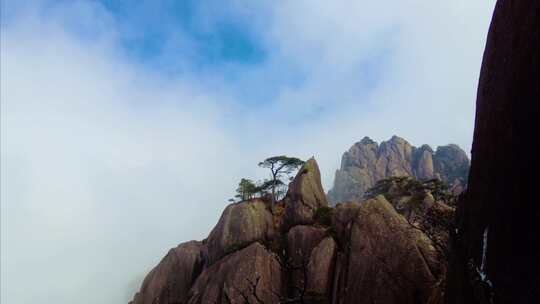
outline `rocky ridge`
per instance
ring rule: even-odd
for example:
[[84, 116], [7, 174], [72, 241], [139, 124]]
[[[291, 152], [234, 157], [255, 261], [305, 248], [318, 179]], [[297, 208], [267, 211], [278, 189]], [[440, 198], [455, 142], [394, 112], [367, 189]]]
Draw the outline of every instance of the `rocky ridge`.
[[409, 176], [420, 180], [439, 179], [449, 184], [455, 194], [461, 193], [466, 185], [469, 167], [469, 160], [465, 152], [456, 145], [452, 144], [438, 147], [435, 152], [429, 145], [423, 145], [418, 148], [413, 146], [405, 140], [397, 136], [393, 136], [390, 140], [384, 141], [379, 144], [368, 137], [364, 137], [361, 141], [354, 144], [342, 157], [340, 169], [336, 171], [333, 188], [328, 193], [328, 199], [332, 204], [348, 201], [360, 201], [364, 199], [365, 192], [375, 185], [377, 181], [394, 176]]
[[[440, 303], [443, 292], [442, 286], [446, 276], [446, 258], [430, 234], [425, 232], [423, 224], [412, 221], [409, 215], [414, 208], [396, 208], [397, 202], [393, 196], [376, 195], [361, 204], [349, 203], [329, 207], [324, 195], [317, 163], [313, 158], [305, 163], [289, 186], [289, 191], [283, 200], [274, 204], [258, 198], [228, 205], [208, 238], [201, 242], [191, 241], [172, 249], [148, 275], [131, 303], [142, 304], [188, 303], [192, 304], [249, 303], [356, 303], [363, 298], [369, 303]], [[432, 210], [440, 203], [426, 198], [429, 203], [417, 210]], [[429, 190], [424, 196], [430, 197]]]

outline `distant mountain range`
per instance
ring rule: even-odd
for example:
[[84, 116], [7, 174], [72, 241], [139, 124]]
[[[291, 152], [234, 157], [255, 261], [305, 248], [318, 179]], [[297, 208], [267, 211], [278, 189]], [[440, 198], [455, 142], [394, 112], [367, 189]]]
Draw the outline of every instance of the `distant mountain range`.
[[342, 157], [340, 169], [336, 171], [333, 188], [328, 193], [328, 198], [331, 204], [335, 204], [339, 202], [354, 201], [358, 202], [364, 199], [364, 195], [367, 190], [374, 186], [377, 181], [390, 177], [403, 176], [413, 177], [420, 180], [439, 179], [445, 182], [455, 194], [462, 192], [466, 185], [470, 163], [468, 156], [461, 148], [454, 144], [438, 147], [435, 151], [428, 145], [423, 145], [417, 149], [404, 139], [394, 135], [390, 140], [384, 141], [379, 144], [368, 137], [364, 137], [361, 141], [354, 144]]

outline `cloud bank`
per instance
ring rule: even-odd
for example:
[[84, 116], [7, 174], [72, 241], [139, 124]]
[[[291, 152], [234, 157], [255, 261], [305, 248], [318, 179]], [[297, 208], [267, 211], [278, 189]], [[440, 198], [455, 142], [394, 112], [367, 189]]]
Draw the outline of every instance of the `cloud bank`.
[[200, 63], [197, 44], [186, 31], [171, 25], [161, 31], [162, 47], [153, 58], [144, 60], [132, 54], [124, 42], [138, 33], [129, 19], [155, 24], [155, 19], [146, 20], [143, 8], [133, 17], [116, 15], [109, 7], [98, 2], [77, 1], [56, 4], [37, 0], [24, 7], [14, 1], [3, 2], [1, 40], [1, 303], [126, 303], [146, 272], [173, 246], [187, 240], [204, 238], [215, 223], [241, 177], [264, 178], [266, 173], [255, 167], [258, 161], [275, 154], [288, 154], [306, 158], [314, 155], [320, 164], [326, 189], [330, 186], [342, 152], [366, 135], [381, 141], [396, 133], [416, 144], [440, 145], [452, 142], [470, 150], [477, 79], [493, 2], [445, 1], [408, 1], [324, 1], [258, 2], [230, 1], [224, 10], [214, 1], [201, 2], [196, 8], [196, 31], [212, 33], [226, 20], [234, 20], [240, 28], [245, 26], [265, 56], [248, 64], [236, 61]]

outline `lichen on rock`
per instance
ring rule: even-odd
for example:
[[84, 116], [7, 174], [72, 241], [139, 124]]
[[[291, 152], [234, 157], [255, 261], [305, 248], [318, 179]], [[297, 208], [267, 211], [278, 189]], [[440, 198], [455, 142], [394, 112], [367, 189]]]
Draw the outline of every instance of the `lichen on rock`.
[[245, 247], [256, 241], [265, 241], [271, 239], [275, 234], [275, 230], [273, 217], [266, 204], [261, 200], [255, 199], [231, 204], [225, 208], [218, 223], [211, 232], [207, 239], [209, 263], [212, 264], [225, 255]]

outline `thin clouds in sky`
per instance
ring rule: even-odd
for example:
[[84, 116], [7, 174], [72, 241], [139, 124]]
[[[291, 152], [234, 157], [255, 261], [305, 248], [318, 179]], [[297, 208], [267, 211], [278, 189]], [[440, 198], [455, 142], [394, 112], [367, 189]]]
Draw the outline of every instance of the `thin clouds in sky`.
[[[66, 1], [2, 2], [1, 57], [1, 302], [13, 304], [35, 302], [76, 303], [126, 303], [147, 271], [172, 247], [181, 242], [205, 237], [217, 220], [241, 177], [264, 178], [267, 173], [256, 167], [258, 161], [275, 154], [288, 154], [306, 158], [314, 155], [319, 162], [327, 191], [330, 186], [342, 152], [365, 135], [381, 141], [396, 133], [416, 144], [442, 145], [453, 141], [468, 150], [471, 145], [476, 87], [484, 44], [494, 1], [407, 1], [266, 1], [192, 2], [188, 14], [166, 14], [168, 2], [145, 1], [131, 9], [128, 2]], [[212, 51], [219, 48], [227, 49], [227, 57]], [[191, 18], [189, 26], [183, 25], [177, 18]]]

